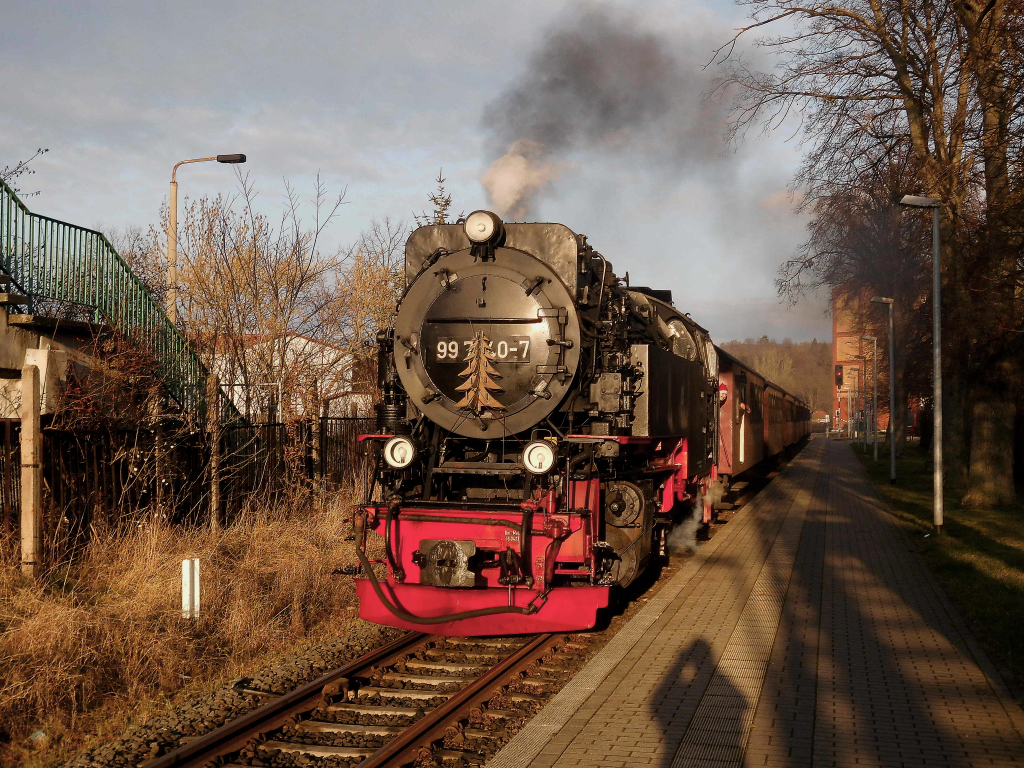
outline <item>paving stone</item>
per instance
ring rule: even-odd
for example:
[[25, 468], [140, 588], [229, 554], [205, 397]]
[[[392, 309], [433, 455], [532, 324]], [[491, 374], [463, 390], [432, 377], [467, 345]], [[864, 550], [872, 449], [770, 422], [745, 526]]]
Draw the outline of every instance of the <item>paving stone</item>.
[[722, 768], [745, 765], [784, 766], [1017, 766], [1024, 765], [1024, 716], [930, 574], [905, 541], [846, 443], [814, 439], [764, 490], [690, 560], [553, 701], [488, 764], [489, 768], [516, 768], [529, 765], [651, 765], [660, 768]]

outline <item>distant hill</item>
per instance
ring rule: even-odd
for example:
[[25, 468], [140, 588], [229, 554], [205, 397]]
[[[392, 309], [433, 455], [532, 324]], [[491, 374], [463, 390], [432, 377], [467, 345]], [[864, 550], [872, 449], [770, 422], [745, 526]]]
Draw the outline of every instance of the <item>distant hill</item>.
[[789, 338], [779, 342], [764, 336], [759, 339], [734, 340], [719, 345], [726, 351], [781, 387], [802, 398], [815, 410], [830, 411], [833, 385], [832, 354], [832, 342], [816, 341], [794, 343]]

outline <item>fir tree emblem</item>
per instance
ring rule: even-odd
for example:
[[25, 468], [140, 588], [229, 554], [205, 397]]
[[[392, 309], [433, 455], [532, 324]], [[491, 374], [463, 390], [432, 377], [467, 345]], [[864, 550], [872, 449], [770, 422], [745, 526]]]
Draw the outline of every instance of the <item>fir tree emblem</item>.
[[492, 363], [496, 359], [490, 343], [483, 331], [477, 331], [464, 360], [469, 364], [459, 375], [467, 379], [456, 390], [466, 393], [456, 407], [470, 409], [482, 414], [485, 408], [497, 410], [503, 407], [491, 394], [504, 392], [494, 380], [502, 378], [495, 369]]

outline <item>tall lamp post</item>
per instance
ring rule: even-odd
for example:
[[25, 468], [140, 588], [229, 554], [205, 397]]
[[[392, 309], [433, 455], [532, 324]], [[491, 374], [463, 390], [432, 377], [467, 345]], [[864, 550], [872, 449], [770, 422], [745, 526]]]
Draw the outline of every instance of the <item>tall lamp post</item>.
[[866, 450], [867, 446], [866, 387], [866, 355], [855, 355], [854, 358], [864, 361], [865, 367], [864, 376], [860, 375], [860, 370], [858, 369], [857, 405], [858, 411], [858, 425], [863, 424], [864, 429], [861, 433], [861, 440], [863, 449]]
[[890, 410], [888, 430], [890, 439], [890, 483], [894, 483], [896, 479], [896, 462], [894, 421], [896, 405], [895, 396], [895, 364], [893, 298], [877, 297], [870, 299], [875, 303], [888, 305], [889, 356], [890, 380]]
[[210, 161], [216, 161], [220, 163], [237, 164], [246, 162], [246, 154], [228, 154], [182, 161], [173, 166], [170, 190], [168, 232], [168, 262], [167, 277], [168, 291], [166, 308], [168, 317], [172, 325], [176, 325], [177, 317], [177, 192], [176, 171], [180, 165], [192, 163]]
[[847, 397], [847, 439], [854, 440], [852, 412], [853, 405], [852, 402], [852, 388], [848, 386], [846, 389]]
[[860, 340], [873, 341], [872, 370], [873, 396], [872, 402], [871, 417], [872, 444], [873, 450], [873, 459], [876, 463], [878, 459], [877, 434], [877, 337], [864, 335]]
[[942, 375], [941, 352], [941, 264], [940, 241], [940, 211], [941, 201], [927, 197], [906, 195], [900, 201], [900, 205], [917, 208], [932, 208], [933, 228], [932, 238], [933, 254], [933, 426], [933, 526], [936, 534], [941, 534], [943, 522], [943, 468], [942, 445]]
[[854, 378], [849, 400], [849, 409], [850, 421], [852, 428], [851, 441], [856, 442], [859, 434], [859, 420], [857, 413], [859, 406], [861, 370], [859, 366], [849, 366]]

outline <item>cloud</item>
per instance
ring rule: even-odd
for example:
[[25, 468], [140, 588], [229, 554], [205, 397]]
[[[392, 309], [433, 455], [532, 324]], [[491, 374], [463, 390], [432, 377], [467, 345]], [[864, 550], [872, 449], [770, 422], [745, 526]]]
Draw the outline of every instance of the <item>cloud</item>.
[[731, 176], [736, 160], [726, 149], [727, 99], [712, 97], [713, 71], [705, 68], [718, 45], [729, 36], [725, 26], [706, 17], [689, 19], [698, 22], [655, 30], [653, 16], [596, 2], [574, 6], [532, 52], [525, 72], [509, 84], [485, 109], [482, 121], [492, 162], [482, 181], [493, 204], [506, 199], [511, 188], [517, 189], [512, 209], [519, 217], [529, 214], [535, 201], [559, 176], [551, 170], [572, 157], [617, 158], [623, 172], [644, 173], [662, 185], [672, 185], [682, 175], [716, 184]]
[[[348, 201], [329, 231], [324, 247], [352, 242], [374, 216], [409, 217], [424, 208], [439, 167], [443, 167], [458, 212], [485, 207], [481, 178], [491, 163], [516, 148], [491, 176], [494, 203], [511, 209], [525, 197], [534, 209], [514, 215], [559, 221], [582, 233], [633, 280], [669, 287], [699, 322], [731, 317], [729, 303], [753, 298], [775, 306], [774, 272], [803, 236], [802, 223], [777, 198], [793, 171], [797, 152], [773, 137], [727, 148], [721, 138], [726, 104], [702, 100], [714, 72], [704, 66], [736, 25], [736, 7], [713, 0], [634, 0], [584, 4], [547, 0], [457, 2], [450, 0], [262, 2], [255, 12], [250, 2], [185, 0], [173, 4], [56, 0], [51, 3], [8, 4], [0, 34], [6, 109], [0, 115], [0, 164], [29, 156], [38, 146], [50, 147], [29, 187], [43, 191], [28, 204], [40, 213], [79, 223], [156, 225], [175, 161], [222, 152], [245, 152], [250, 160], [242, 169], [260, 189], [259, 204], [277, 218], [285, 176], [307, 197], [319, 170], [333, 190], [348, 185]], [[233, 192], [238, 185], [231, 169], [208, 162], [179, 173], [182, 197]], [[818, 320], [782, 311], [778, 322], [811, 323]], [[720, 295], [718, 303], [696, 304], [700, 295]], [[760, 335], [756, 326], [733, 335]]]

